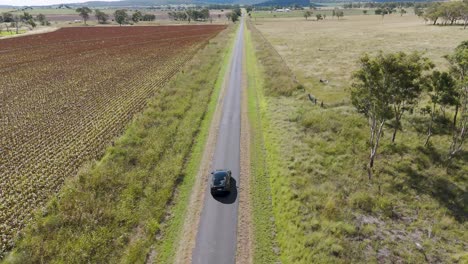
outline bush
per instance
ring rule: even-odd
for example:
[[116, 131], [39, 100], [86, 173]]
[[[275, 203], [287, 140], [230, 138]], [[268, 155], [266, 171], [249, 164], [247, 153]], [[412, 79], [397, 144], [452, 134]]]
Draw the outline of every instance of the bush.
[[350, 197], [350, 202], [353, 208], [358, 209], [360, 209], [367, 212], [372, 212], [375, 205], [375, 200], [369, 193], [360, 191], [355, 193]]

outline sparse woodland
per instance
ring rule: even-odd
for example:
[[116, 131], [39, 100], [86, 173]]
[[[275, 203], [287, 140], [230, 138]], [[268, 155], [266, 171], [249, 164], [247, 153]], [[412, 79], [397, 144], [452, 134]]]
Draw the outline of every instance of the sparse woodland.
[[415, 12], [426, 20], [431, 22], [435, 25], [437, 24], [446, 25], [463, 24], [465, 30], [468, 24], [468, 1], [465, 0], [463, 1], [439, 2], [431, 4], [424, 12]]
[[380, 140], [386, 125], [391, 125], [393, 132], [391, 142], [396, 144], [396, 133], [402, 129], [402, 116], [408, 112], [413, 112], [418, 104], [428, 104], [426, 98], [429, 98], [429, 106], [421, 109], [421, 115], [428, 117], [427, 134], [424, 143], [426, 147], [430, 144], [430, 139], [434, 132], [434, 125], [450, 132], [452, 138], [444, 159], [448, 162], [462, 152], [467, 133], [468, 119], [468, 41], [464, 41], [455, 50], [453, 54], [447, 56], [447, 60], [451, 63], [449, 72], [430, 71], [434, 66], [428, 59], [423, 57], [419, 53], [408, 54], [401, 52], [393, 54], [380, 54], [374, 57], [364, 55], [360, 61], [361, 68], [354, 73], [354, 82], [351, 91], [352, 103], [361, 114], [368, 118], [370, 130], [369, 142], [370, 148], [370, 155], [368, 169], [369, 180], [371, 178], [373, 166]]

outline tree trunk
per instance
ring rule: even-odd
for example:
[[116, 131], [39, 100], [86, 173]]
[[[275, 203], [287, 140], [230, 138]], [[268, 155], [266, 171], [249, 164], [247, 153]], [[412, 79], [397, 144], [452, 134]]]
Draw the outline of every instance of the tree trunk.
[[[457, 105], [454, 119], [453, 136], [452, 144], [451, 144], [450, 149], [449, 160], [462, 150], [464, 142], [466, 138], [468, 125], [468, 117], [467, 113], [468, 109], [468, 87], [462, 87], [460, 98], [460, 105]], [[460, 119], [458, 122], [460, 127], [457, 127], [457, 122], [456, 117], [457, 119], [458, 112], [460, 112]], [[464, 72], [462, 72], [462, 81], [465, 75]]]
[[427, 129], [427, 133], [426, 142], [424, 142], [424, 146], [426, 147], [430, 140], [432, 135], [432, 125], [434, 122], [435, 113], [436, 105], [434, 102], [432, 105], [431, 116], [431, 120], [429, 122], [429, 127]]
[[466, 137], [466, 128], [464, 124], [461, 128], [459, 134], [456, 130], [454, 133], [452, 144], [451, 143], [449, 154], [449, 159], [447, 160], [451, 160], [458, 152], [462, 150], [463, 144]]
[[372, 172], [374, 161], [374, 159], [371, 155], [370, 160], [367, 170], [368, 175], [368, 179], [371, 180], [372, 178], [372, 174], [373, 176]]
[[455, 130], [456, 126], [457, 118], [459, 107], [458, 103], [455, 108], [455, 113], [453, 121], [453, 127]]
[[[431, 113], [431, 118], [428, 129], [427, 136], [427, 137], [424, 144], [425, 148], [427, 146], [432, 135], [432, 129], [434, 117], [434, 112]], [[435, 107], [433, 107], [433, 112], [435, 109]]]
[[371, 146], [371, 151], [369, 163], [368, 168], [368, 177], [370, 181], [372, 178], [372, 172], [374, 164], [375, 157], [377, 153], [377, 151], [382, 133], [383, 131], [383, 127], [385, 123], [385, 120], [382, 120], [379, 125], [379, 128], [377, 132], [374, 137], [374, 142], [371, 143], [373, 143]]
[[394, 129], [392, 137], [392, 143], [395, 143], [396, 136], [398, 128], [398, 127], [397, 125]]
[[440, 105], [442, 106], [440, 106], [440, 110], [442, 113], [443, 118], [444, 117], [445, 120], [446, 116], [446, 111], [445, 106]]
[[400, 123], [404, 110], [400, 110], [403, 108], [398, 107], [398, 110], [396, 106], [394, 106], [395, 120], [395, 125], [392, 137], [392, 143], [395, 143], [396, 136], [397, 132], [400, 127]]
[[433, 127], [430, 127], [425, 141], [424, 146], [425, 147], [427, 146], [432, 135], [432, 130], [431, 128]]
[[436, 23], [438, 19], [439, 18], [436, 18], [433, 23], [433, 25], [436, 25]]

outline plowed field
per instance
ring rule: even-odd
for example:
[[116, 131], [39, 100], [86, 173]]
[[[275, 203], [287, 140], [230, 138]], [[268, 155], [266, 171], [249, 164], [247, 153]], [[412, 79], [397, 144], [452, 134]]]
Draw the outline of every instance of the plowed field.
[[11, 247], [15, 235], [24, 227], [34, 210], [45, 203], [50, 196], [58, 191], [66, 178], [75, 174], [86, 161], [98, 158], [115, 137], [121, 134], [133, 116], [145, 107], [147, 99], [157, 94], [157, 92], [203, 44], [226, 27], [223, 26], [164, 26], [158, 27], [113, 27], [65, 28], [54, 32], [0, 41], [0, 242], [0, 255]]

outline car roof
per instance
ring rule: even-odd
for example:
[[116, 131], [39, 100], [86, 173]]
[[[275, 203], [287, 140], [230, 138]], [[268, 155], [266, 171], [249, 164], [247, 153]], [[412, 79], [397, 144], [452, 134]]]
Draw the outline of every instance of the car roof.
[[213, 174], [214, 177], [224, 177], [228, 175], [228, 172], [225, 170], [216, 170], [218, 171], [214, 171]]

